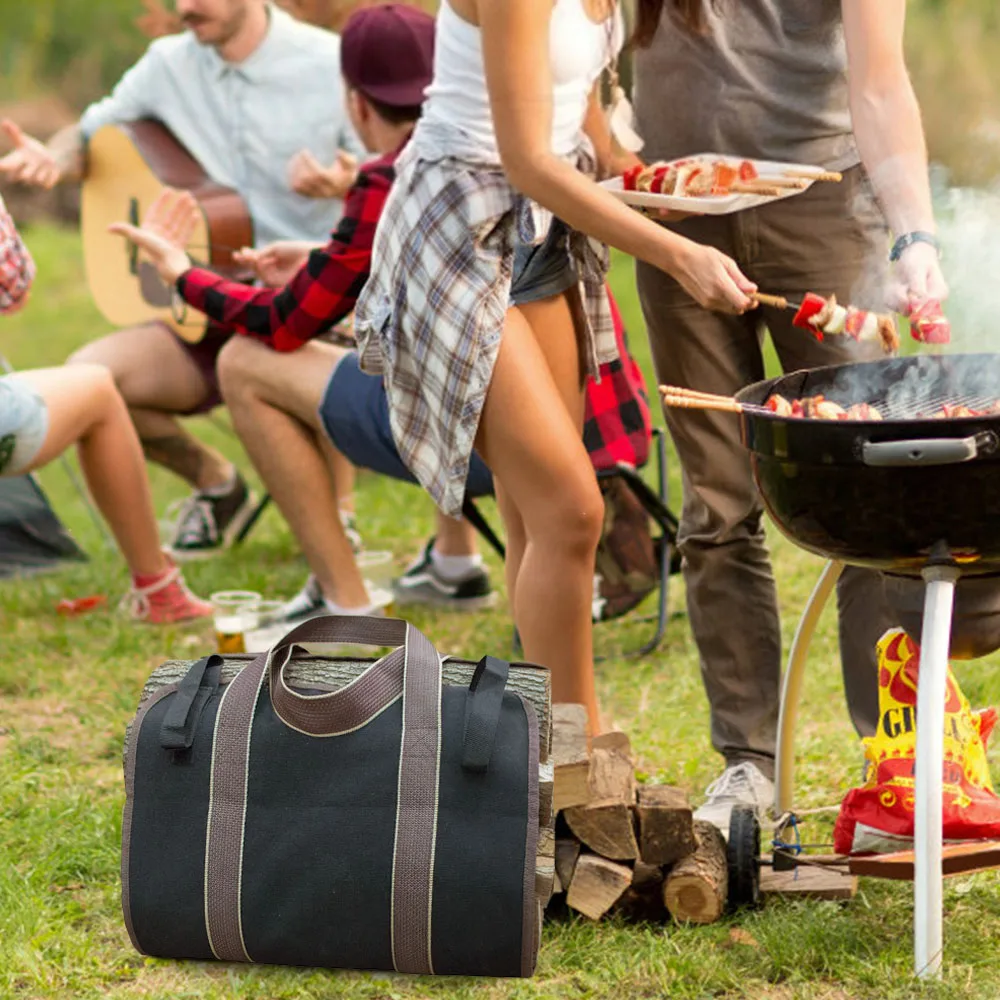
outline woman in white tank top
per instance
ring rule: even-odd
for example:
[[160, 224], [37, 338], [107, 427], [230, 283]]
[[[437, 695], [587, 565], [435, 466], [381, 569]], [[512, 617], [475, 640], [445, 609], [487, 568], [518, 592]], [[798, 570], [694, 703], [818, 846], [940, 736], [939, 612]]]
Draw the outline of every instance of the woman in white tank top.
[[591, 611], [594, 560], [603, 520], [603, 501], [582, 439], [583, 379], [616, 354], [604, 283], [609, 243], [670, 273], [704, 306], [737, 313], [749, 308], [752, 286], [725, 255], [677, 236], [615, 200], [592, 177], [616, 173], [635, 160], [612, 145], [597, 97], [600, 74], [616, 56], [623, 35], [616, 0], [442, 0], [438, 20], [434, 77], [417, 131], [397, 163], [397, 177], [376, 234], [371, 277], [358, 303], [355, 323], [364, 369], [384, 375], [394, 437], [404, 461], [447, 514], [460, 516], [469, 456], [475, 447], [493, 471], [506, 532], [508, 595], [527, 658], [552, 669], [553, 699], [587, 705], [593, 731], [601, 728], [593, 678]]

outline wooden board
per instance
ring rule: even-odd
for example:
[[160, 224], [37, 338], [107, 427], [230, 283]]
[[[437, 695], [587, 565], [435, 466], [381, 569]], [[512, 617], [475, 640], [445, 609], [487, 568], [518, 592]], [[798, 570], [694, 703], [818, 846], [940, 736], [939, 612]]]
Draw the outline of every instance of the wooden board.
[[[944, 876], [949, 876], [1000, 868], [1000, 841], [977, 841], [944, 845], [942, 852], [942, 871]], [[914, 876], [914, 852], [910, 850], [887, 854], [849, 858], [849, 871], [854, 875], [899, 880], [912, 880]]]
[[760, 891], [762, 895], [823, 899], [851, 899], [856, 895], [858, 882], [857, 877], [837, 868], [804, 864], [793, 870], [776, 872], [770, 867], [761, 867]]

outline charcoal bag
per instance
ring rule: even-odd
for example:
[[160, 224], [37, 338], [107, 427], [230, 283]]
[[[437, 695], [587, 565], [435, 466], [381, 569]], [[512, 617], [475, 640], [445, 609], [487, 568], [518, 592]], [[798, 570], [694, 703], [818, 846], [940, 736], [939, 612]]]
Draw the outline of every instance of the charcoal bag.
[[[121, 899], [126, 926], [136, 950], [152, 956], [445, 975], [530, 976], [534, 969], [541, 925], [535, 873], [539, 831], [539, 766], [549, 727], [547, 670], [484, 657], [478, 664], [441, 658], [427, 639], [410, 624], [393, 619], [328, 617], [305, 622], [257, 659], [210, 656], [174, 673], [174, 684], [152, 678], [126, 737]], [[393, 648], [379, 660], [309, 656], [297, 643], [347, 643]], [[541, 699], [514, 691], [514, 669], [544, 694]]]

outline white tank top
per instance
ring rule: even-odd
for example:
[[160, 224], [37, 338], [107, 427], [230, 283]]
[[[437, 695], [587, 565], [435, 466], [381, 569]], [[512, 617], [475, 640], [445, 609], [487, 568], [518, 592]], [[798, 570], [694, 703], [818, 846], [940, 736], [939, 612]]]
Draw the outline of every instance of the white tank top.
[[[589, 96], [598, 77], [622, 45], [624, 32], [619, 5], [615, 7], [614, 19], [598, 25], [584, 11], [582, 0], [556, 0], [550, 23], [550, 55], [553, 86], [552, 121], [552, 151], [561, 157], [572, 153], [577, 146]], [[427, 90], [422, 116], [426, 120], [456, 127], [469, 135], [484, 154], [488, 153], [500, 162], [485, 78], [480, 29], [461, 18], [446, 0], [442, 0], [437, 17], [433, 82]]]

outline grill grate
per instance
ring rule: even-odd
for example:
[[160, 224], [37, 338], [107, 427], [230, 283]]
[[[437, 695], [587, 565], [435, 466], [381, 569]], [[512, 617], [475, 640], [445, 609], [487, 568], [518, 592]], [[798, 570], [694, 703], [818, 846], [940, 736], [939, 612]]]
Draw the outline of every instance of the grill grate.
[[986, 395], [978, 393], [944, 392], [916, 393], [912, 391], [895, 391], [891, 390], [879, 398], [868, 401], [879, 410], [885, 419], [898, 420], [914, 420], [940, 417], [942, 409], [946, 406], [963, 406], [976, 411], [987, 411], [995, 409], [998, 402], [998, 395]]

